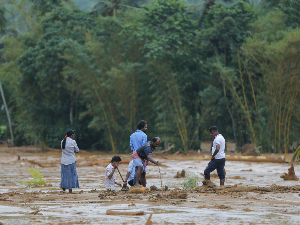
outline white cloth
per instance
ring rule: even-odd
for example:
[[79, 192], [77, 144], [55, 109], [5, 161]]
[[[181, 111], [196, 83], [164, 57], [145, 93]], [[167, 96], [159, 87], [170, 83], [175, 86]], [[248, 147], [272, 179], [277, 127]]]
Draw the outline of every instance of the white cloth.
[[130, 177], [129, 175], [128, 181], [135, 179], [135, 167], [133, 161], [134, 160], [131, 160], [128, 167], [128, 172], [130, 173]]
[[76, 162], [75, 152], [78, 153], [79, 151], [79, 149], [77, 145], [76, 141], [69, 137], [67, 137], [66, 140], [65, 149], [62, 149], [62, 144], [63, 140], [62, 139], [61, 145], [62, 153], [61, 164], [68, 165]]
[[105, 185], [107, 190], [111, 190], [115, 191], [116, 190], [115, 187], [115, 172], [113, 175], [110, 180], [108, 177], [112, 172], [114, 168], [111, 163], [106, 167], [105, 178]]
[[214, 138], [213, 145], [211, 151], [212, 151], [212, 155], [213, 155], [216, 148], [217, 144], [220, 145], [220, 148], [218, 153], [216, 154], [215, 159], [220, 159], [225, 158], [225, 141], [224, 137], [220, 134], [219, 134]]

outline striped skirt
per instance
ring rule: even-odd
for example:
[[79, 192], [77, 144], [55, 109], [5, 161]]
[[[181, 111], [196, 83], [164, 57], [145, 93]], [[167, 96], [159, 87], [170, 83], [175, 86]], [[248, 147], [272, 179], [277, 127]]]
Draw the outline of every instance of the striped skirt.
[[68, 165], [61, 164], [61, 179], [60, 188], [69, 189], [75, 188], [79, 188], [78, 176], [76, 170], [76, 162], [73, 163]]

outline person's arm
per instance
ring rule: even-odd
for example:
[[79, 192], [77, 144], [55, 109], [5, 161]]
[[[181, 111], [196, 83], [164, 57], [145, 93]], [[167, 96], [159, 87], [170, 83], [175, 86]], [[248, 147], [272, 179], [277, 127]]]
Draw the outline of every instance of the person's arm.
[[111, 179], [115, 171], [116, 167], [115, 168], [114, 166], [112, 171], [108, 176], [108, 178]]
[[147, 135], [145, 133], [142, 138], [142, 145], [143, 145], [147, 143]]
[[159, 164], [159, 162], [153, 159], [151, 154], [150, 154], [147, 156], [149, 161], [157, 165]]
[[214, 158], [218, 153], [220, 149], [220, 145], [218, 144], [216, 144], [216, 148], [211, 158], [212, 161]]
[[75, 140], [73, 140], [73, 142], [74, 152], [78, 153], [79, 151], [79, 149]]
[[134, 150], [134, 144], [133, 146], [132, 136], [130, 136], [130, 149], [133, 150]]

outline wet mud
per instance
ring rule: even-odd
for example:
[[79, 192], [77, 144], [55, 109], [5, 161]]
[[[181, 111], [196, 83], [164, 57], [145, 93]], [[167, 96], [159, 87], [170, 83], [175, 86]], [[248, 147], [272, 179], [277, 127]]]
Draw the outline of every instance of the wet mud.
[[[223, 224], [298, 224], [300, 219], [300, 188], [299, 181], [293, 180], [283, 180], [280, 176], [283, 171], [291, 171], [290, 175], [298, 172], [299, 164], [294, 165], [293, 172], [288, 164], [280, 163], [226, 161], [226, 168], [227, 176], [224, 187], [220, 187], [216, 172], [212, 173], [212, 180], [206, 184], [201, 174], [207, 165], [209, 158], [193, 156], [167, 155], [157, 159], [165, 165], [160, 171], [162, 176], [163, 187], [161, 187], [160, 175], [156, 166], [150, 164], [147, 168], [147, 188], [141, 187], [131, 188], [127, 191], [121, 191], [121, 187], [117, 187], [116, 191], [106, 191], [104, 177], [105, 166], [112, 156], [108, 154], [90, 153], [83, 152], [77, 155], [79, 183], [81, 188], [73, 190], [73, 194], [59, 190], [60, 174], [60, 152], [55, 150], [48, 152], [38, 152], [32, 149], [16, 154], [12, 152], [0, 152], [0, 224], [122, 224], [205, 224], [220, 223], [220, 217]], [[32, 167], [39, 168], [46, 180], [50, 185], [46, 187], [27, 188], [19, 182], [27, 180], [31, 177], [26, 171]], [[176, 179], [173, 174], [182, 173], [185, 170], [185, 177], [198, 176], [199, 180], [197, 187], [186, 190], [182, 187], [185, 179]], [[125, 176], [127, 169], [127, 163], [120, 164], [120, 172]], [[130, 154], [121, 156], [125, 163], [130, 161]], [[117, 181], [121, 182], [121, 178], [116, 174]], [[259, 161], [264, 156], [259, 156]]]

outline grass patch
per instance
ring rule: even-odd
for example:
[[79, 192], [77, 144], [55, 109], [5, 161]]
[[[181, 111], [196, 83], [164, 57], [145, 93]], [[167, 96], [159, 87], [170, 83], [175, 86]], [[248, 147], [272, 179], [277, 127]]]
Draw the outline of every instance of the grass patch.
[[187, 177], [187, 178], [182, 184], [183, 188], [187, 190], [192, 189], [198, 186], [198, 181], [199, 183], [200, 178], [196, 176], [192, 177]]

